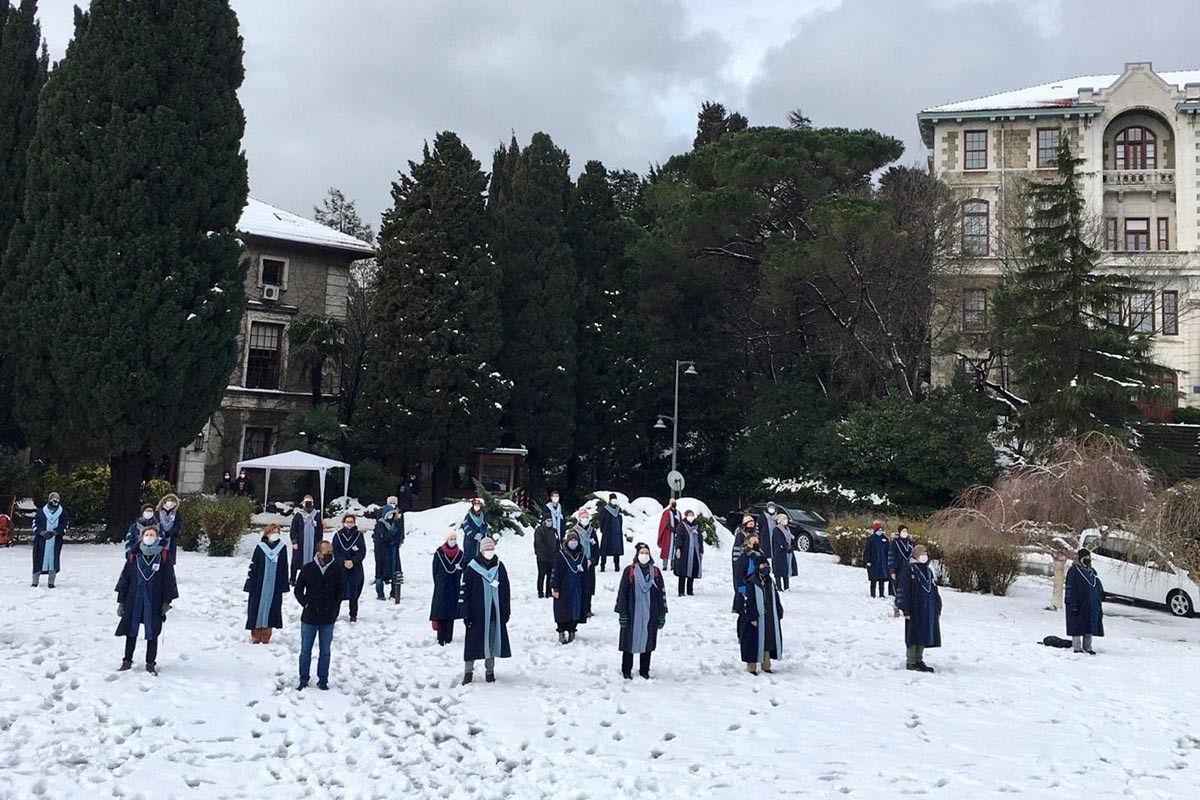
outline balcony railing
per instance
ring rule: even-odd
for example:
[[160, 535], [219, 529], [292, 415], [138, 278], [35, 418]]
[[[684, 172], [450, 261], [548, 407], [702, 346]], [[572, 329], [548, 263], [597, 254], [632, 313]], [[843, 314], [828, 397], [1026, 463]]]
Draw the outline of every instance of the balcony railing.
[[1104, 170], [1103, 175], [1103, 181], [1106, 187], [1117, 188], [1144, 188], [1148, 189], [1167, 188], [1174, 188], [1175, 178], [1174, 170], [1166, 169], [1144, 169], [1142, 170]]

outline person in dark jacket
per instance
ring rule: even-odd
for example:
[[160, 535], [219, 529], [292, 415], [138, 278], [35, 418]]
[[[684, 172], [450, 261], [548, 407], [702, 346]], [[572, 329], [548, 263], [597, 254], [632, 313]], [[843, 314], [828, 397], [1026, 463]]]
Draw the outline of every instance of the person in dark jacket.
[[319, 653], [317, 672], [319, 689], [327, 691], [331, 656], [331, 646], [335, 624], [340, 614], [341, 605], [346, 595], [346, 570], [334, 563], [333, 544], [323, 540], [318, 547], [318, 553], [314, 560], [303, 566], [298, 576], [294, 589], [294, 596], [303, 609], [301, 617], [301, 643], [299, 659], [299, 691], [309, 686], [312, 646], [318, 641]]
[[341, 528], [333, 536], [332, 547], [335, 559], [345, 571], [345, 599], [349, 601], [349, 621], [354, 624], [357, 620], [359, 601], [365, 582], [363, 562], [366, 552], [365, 536], [357, 527], [356, 515], [352, 514], [344, 514]]
[[269, 643], [274, 629], [282, 628], [282, 596], [288, 592], [288, 548], [281, 538], [279, 525], [273, 523], [265, 526], [261, 539], [253, 551], [243, 591], [248, 593], [246, 630], [250, 630], [252, 643]]
[[743, 578], [742, 603], [737, 626], [741, 656], [749, 674], [758, 675], [760, 663], [764, 673], [772, 673], [772, 659], [782, 658], [782, 631], [780, 622], [784, 613], [777, 589], [771, 575], [771, 559], [761, 550], [748, 544], [739, 563]]
[[168, 551], [169, 558], [172, 564], [176, 564], [176, 559], [179, 539], [182, 533], [183, 520], [179, 510], [179, 497], [173, 493], [168, 493], [160, 499], [155, 509], [155, 523], [159, 532], [160, 542]]
[[887, 564], [889, 579], [893, 588], [897, 580], [898, 571], [907, 564], [911, 556], [914, 544], [907, 526], [901, 523], [897, 530], [897, 535], [891, 541], [888, 553]]
[[1074, 565], [1068, 570], [1065, 585], [1064, 600], [1067, 635], [1072, 638], [1073, 651], [1077, 653], [1084, 652], [1095, 655], [1092, 645], [1093, 636], [1104, 637], [1102, 604], [1104, 597], [1104, 587], [1092, 566], [1091, 552], [1085, 547], [1078, 551]]
[[463, 536], [462, 546], [465, 558], [469, 564], [478, 553], [479, 545], [483, 538], [489, 535], [489, 525], [484, 510], [482, 498], [474, 498], [471, 502], [471, 506], [461, 525]]
[[560, 501], [560, 494], [556, 491], [552, 491], [550, 495], [550, 501], [542, 508], [543, 515], [548, 514], [553, 521], [553, 525], [558, 539], [556, 543], [556, 549], [561, 542], [565, 535], [566, 531], [565, 513]]
[[667, 608], [664, 579], [659, 568], [654, 565], [649, 544], [639, 542], [635, 547], [635, 560], [625, 570], [619, 582], [614, 612], [619, 615], [619, 648], [622, 653], [622, 676], [631, 681], [634, 654], [639, 655], [639, 675], [648, 680], [652, 653], [656, 648], [658, 631], [665, 627]]
[[494, 668], [496, 659], [512, 657], [507, 627], [511, 611], [509, 578], [505, 567], [495, 554], [495, 541], [488, 536], [480, 541], [480, 553], [463, 569], [463, 578], [459, 596], [459, 617], [464, 620], [466, 631], [464, 639], [464, 685], [472, 682], [475, 662], [482, 658], [485, 663], [485, 681], [490, 683], [495, 681]]
[[590, 525], [590, 512], [586, 509], [580, 509], [575, 516], [575, 523], [572, 528], [568, 530], [568, 536], [572, 531], [577, 535], [584, 558], [585, 563], [584, 584], [584, 592], [585, 618], [593, 617], [592, 600], [596, 590], [596, 560], [598, 556], [599, 544], [595, 528]]
[[235, 482], [230, 472], [226, 470], [216, 487], [216, 495], [233, 495], [235, 490]]
[[676, 528], [674, 542], [675, 549], [674, 572], [678, 580], [678, 596], [694, 594], [694, 579], [702, 577], [702, 563], [704, 551], [704, 539], [692, 510], [687, 510]]
[[39, 586], [41, 574], [46, 574], [48, 578], [48, 588], [55, 588], [56, 575], [61, 569], [61, 552], [64, 538], [70, 527], [70, 515], [61, 504], [60, 495], [56, 492], [49, 492], [46, 504], [39, 508], [35, 514], [33, 530], [32, 552], [33, 562], [32, 586]]
[[887, 598], [886, 588], [889, 577], [888, 566], [888, 558], [890, 543], [886, 536], [882, 522], [877, 521], [873, 522], [873, 531], [867, 538], [864, 545], [863, 562], [870, 584], [871, 597], [876, 597], [876, 587], [880, 598]]
[[787, 513], [777, 513], [772, 523], [772, 527], [770, 535], [770, 556], [772, 560], [772, 571], [775, 577], [776, 587], [779, 591], [787, 591], [790, 587], [790, 578], [793, 573], [794, 554], [792, 545], [794, 538], [788, 523], [789, 519]]
[[587, 621], [587, 607], [585, 589], [586, 564], [577, 530], [573, 529], [567, 533], [553, 563], [550, 581], [554, 615], [560, 644], [567, 644], [575, 640], [578, 625]]
[[624, 544], [623, 521], [619, 499], [616, 494], [610, 494], [603, 511], [599, 515], [599, 526], [601, 534], [600, 549], [600, 571], [605, 572], [607, 559], [612, 558], [615, 572], [620, 570], [620, 559], [624, 552]]
[[153, 527], [157, 530], [155, 508], [154, 504], [144, 504], [139, 516], [129, 527], [126, 532], [124, 553], [126, 557], [138, 549], [142, 533], [146, 528]]
[[459, 616], [458, 605], [463, 569], [464, 556], [458, 545], [458, 528], [451, 528], [445, 536], [443, 545], [435, 551], [432, 564], [433, 588], [430, 615], [431, 624], [437, 635], [438, 645], [443, 646], [453, 641], [454, 623]]
[[928, 555], [924, 545], [915, 545], [908, 564], [898, 572], [895, 600], [895, 605], [903, 614], [905, 621], [906, 667], [909, 671], [934, 672], [933, 668], [925, 664], [923, 657], [925, 649], [940, 647], [940, 618], [942, 603], [934, 575], [928, 565]]
[[398, 496], [390, 496], [380, 511], [372, 536], [375, 565], [375, 573], [374, 584], [378, 601], [385, 599], [383, 588], [385, 583], [390, 586], [390, 598], [399, 603], [399, 587], [403, 580], [400, 552], [405, 537], [404, 518], [403, 512], [398, 508]]
[[749, 536], [754, 535], [756, 539], [758, 534], [754, 517], [750, 515], [744, 515], [734, 534], [734, 539], [731, 551], [731, 570], [733, 587], [735, 594], [731, 613], [738, 613], [742, 602], [740, 594], [744, 576], [739, 573], [739, 561], [746, 547], [746, 541]]
[[255, 495], [255, 489], [253, 484], [249, 479], [245, 470], [246, 469], [242, 469], [233, 483], [232, 494], [242, 497], [249, 497], [253, 499]]
[[533, 544], [538, 573], [537, 580], [538, 598], [552, 597], [550, 582], [551, 573], [561, 542], [552, 516], [548, 511], [543, 510], [541, 524], [535, 529]]
[[126, 638], [124, 657], [119, 672], [131, 669], [139, 628], [143, 631], [146, 642], [146, 672], [157, 675], [156, 663], [158, 639], [172, 602], [178, 598], [178, 594], [174, 570], [167, 553], [159, 543], [157, 530], [151, 526], [142, 531], [137, 550], [129, 555], [115, 589], [117, 594], [119, 622], [115, 635]]
[[315, 508], [312, 495], [305, 495], [300, 506], [295, 511], [290, 522], [290, 538], [292, 550], [290, 582], [294, 585], [298, 573], [302, 566], [310, 562], [315, 558], [318, 544], [324, 537], [325, 523], [322, 517], [321, 509]]

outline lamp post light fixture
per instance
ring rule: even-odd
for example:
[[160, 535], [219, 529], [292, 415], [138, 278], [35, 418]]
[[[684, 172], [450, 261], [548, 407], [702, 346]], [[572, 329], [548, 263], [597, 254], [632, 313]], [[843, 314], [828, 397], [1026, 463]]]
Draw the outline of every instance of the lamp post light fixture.
[[[694, 361], [684, 361], [676, 360], [675, 367], [674, 402], [673, 416], [659, 415], [653, 429], [662, 430], [666, 428], [665, 420], [670, 420], [673, 428], [673, 433], [671, 453], [671, 472], [675, 473], [677, 468], [678, 427], [679, 403], [679, 381], [681, 368], [686, 366], [682, 374], [694, 376], [698, 374]], [[676, 494], [673, 489], [672, 496]]]

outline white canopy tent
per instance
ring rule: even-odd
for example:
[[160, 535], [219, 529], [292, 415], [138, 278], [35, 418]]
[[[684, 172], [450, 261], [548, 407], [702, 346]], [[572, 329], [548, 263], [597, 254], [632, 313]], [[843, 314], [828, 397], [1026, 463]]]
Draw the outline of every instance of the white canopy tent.
[[320, 495], [320, 508], [325, 509], [324, 492], [326, 475], [329, 469], [342, 469], [344, 477], [344, 495], [348, 495], [348, 486], [350, 470], [350, 464], [297, 450], [237, 462], [237, 469], [265, 469], [265, 479], [263, 497], [263, 507], [265, 511], [268, 507], [269, 485], [272, 470], [315, 471], [319, 473]]

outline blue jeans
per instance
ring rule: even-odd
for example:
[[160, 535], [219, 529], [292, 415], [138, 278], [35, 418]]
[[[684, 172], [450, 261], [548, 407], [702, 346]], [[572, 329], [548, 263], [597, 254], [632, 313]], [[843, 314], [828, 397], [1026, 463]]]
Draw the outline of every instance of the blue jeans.
[[319, 654], [317, 672], [319, 683], [328, 683], [332, 639], [335, 624], [315, 625], [301, 622], [301, 644], [299, 662], [300, 682], [308, 685], [310, 678], [311, 652], [315, 640], [319, 640]]

